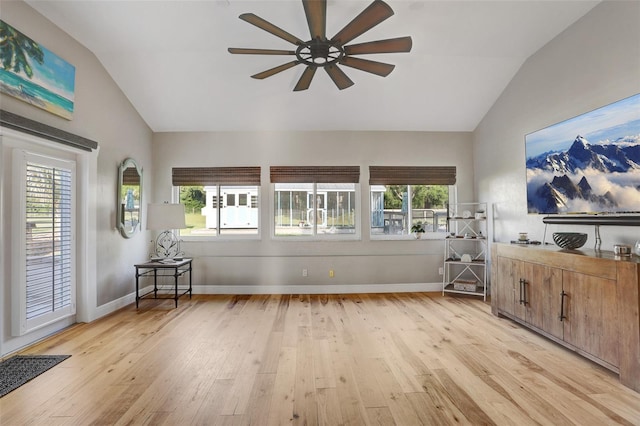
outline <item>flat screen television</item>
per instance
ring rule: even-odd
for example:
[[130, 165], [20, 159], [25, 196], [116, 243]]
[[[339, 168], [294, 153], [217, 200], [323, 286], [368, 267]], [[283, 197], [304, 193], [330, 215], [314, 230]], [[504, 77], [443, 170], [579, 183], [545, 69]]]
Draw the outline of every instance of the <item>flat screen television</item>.
[[525, 139], [526, 157], [527, 205], [529, 214], [617, 214], [621, 215], [640, 212], [640, 93], [630, 97], [526, 135]]

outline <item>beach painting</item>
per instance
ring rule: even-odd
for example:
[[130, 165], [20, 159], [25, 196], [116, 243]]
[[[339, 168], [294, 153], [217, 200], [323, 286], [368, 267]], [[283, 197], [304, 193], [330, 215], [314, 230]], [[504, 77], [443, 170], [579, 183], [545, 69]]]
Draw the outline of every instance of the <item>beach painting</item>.
[[75, 67], [0, 19], [0, 92], [19, 99], [71, 121], [74, 109]]

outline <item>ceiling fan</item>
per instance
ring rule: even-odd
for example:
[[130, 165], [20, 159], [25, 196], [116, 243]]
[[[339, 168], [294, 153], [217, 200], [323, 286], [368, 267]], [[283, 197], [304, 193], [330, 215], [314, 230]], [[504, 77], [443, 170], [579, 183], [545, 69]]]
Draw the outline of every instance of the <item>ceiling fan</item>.
[[239, 18], [295, 45], [296, 50], [286, 50], [243, 48], [229, 48], [228, 51], [233, 54], [280, 55], [295, 55], [295, 60], [286, 63], [251, 76], [257, 79], [264, 79], [300, 64], [307, 65], [293, 90], [300, 91], [308, 89], [317, 69], [322, 66], [340, 90], [351, 87], [354, 83], [338, 65], [342, 65], [385, 77], [394, 69], [395, 65], [354, 57], [356, 55], [383, 53], [410, 52], [413, 40], [409, 36], [348, 45], [348, 43], [393, 15], [394, 13], [390, 6], [381, 0], [375, 0], [341, 30], [329, 40], [326, 36], [326, 0], [302, 0], [311, 38], [306, 42], [252, 13], [241, 14]]

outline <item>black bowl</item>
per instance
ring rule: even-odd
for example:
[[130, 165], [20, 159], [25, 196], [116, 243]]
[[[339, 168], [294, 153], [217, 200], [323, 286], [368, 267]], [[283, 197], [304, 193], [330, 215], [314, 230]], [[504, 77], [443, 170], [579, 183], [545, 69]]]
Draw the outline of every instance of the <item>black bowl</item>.
[[587, 234], [583, 233], [561, 232], [553, 233], [553, 239], [556, 244], [560, 247], [564, 249], [576, 249], [582, 247], [586, 243], [587, 239]]

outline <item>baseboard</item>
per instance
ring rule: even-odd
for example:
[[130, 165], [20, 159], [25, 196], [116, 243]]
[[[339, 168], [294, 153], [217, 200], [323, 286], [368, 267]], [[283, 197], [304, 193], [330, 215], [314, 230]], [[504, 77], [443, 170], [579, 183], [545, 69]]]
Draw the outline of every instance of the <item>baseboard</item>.
[[403, 283], [399, 284], [362, 284], [340, 285], [289, 285], [275, 286], [269, 285], [265, 286], [251, 285], [224, 285], [194, 286], [193, 289], [194, 294], [241, 294], [245, 295], [250, 294], [341, 294], [364, 293], [395, 293], [418, 292], [433, 292], [442, 290], [442, 283]]
[[131, 303], [135, 303], [135, 292], [100, 306], [96, 307], [95, 311], [95, 315], [94, 319], [100, 318], [126, 306], [130, 305]]

